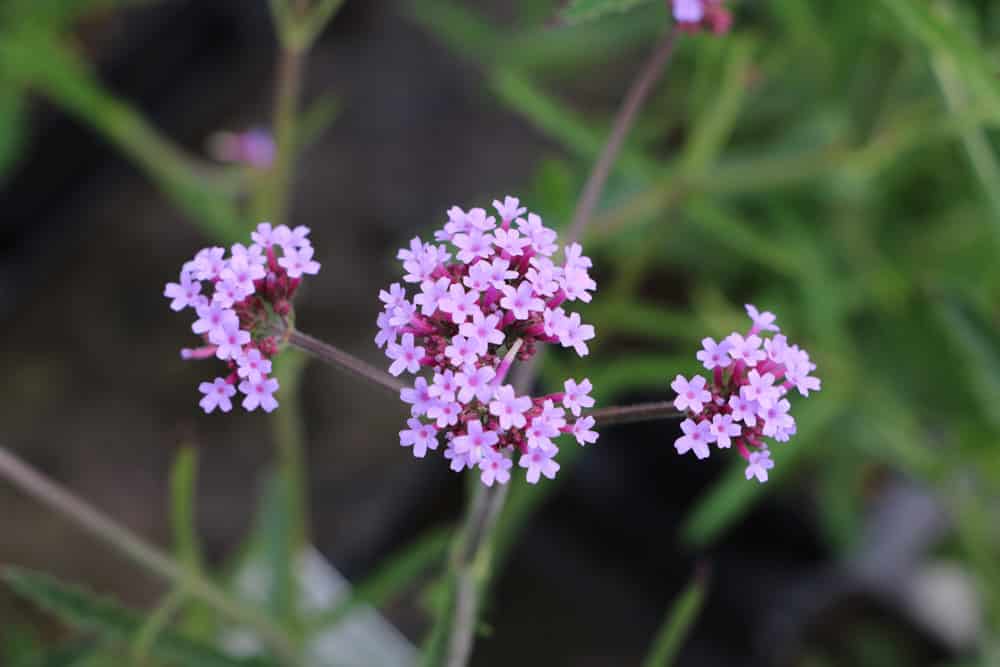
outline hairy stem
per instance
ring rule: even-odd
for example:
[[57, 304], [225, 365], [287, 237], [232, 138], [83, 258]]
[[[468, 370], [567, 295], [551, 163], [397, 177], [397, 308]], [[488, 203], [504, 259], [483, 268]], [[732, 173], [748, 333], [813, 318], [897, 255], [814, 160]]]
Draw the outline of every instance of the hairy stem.
[[75, 523], [89, 533], [117, 548], [121, 553], [143, 568], [170, 583], [177, 589], [201, 600], [235, 621], [251, 626], [282, 660], [283, 664], [300, 665], [296, 652], [283, 632], [268, 619], [249, 606], [244, 605], [221, 588], [198, 573], [187, 571], [171, 558], [88, 503], [46, 477], [4, 447], [0, 447], [0, 476], [27, 494]]
[[[463, 558], [451, 562], [452, 575], [456, 582], [454, 604], [445, 608], [453, 610], [446, 663], [447, 667], [462, 667], [467, 664], [472, 651], [479, 610], [481, 594], [490, 578], [490, 543], [506, 497], [506, 486], [498, 485], [492, 487], [478, 487], [465, 519], [465, 525], [459, 537]], [[675, 38], [673, 30], [666, 33], [634, 80], [616, 116], [611, 133], [579, 199], [565, 242], [570, 244], [582, 236], [588, 224], [621, 148], [653, 86], [662, 74], [673, 50]], [[540, 354], [519, 368], [515, 382], [519, 392], [529, 391], [534, 381]], [[608, 415], [604, 417], [606, 423], [614, 418]]]
[[406, 386], [403, 382], [384, 371], [350, 354], [300, 331], [292, 329], [288, 334], [287, 340], [290, 345], [307, 353], [324, 362], [354, 374], [372, 383], [385, 389], [398, 397], [400, 390]]

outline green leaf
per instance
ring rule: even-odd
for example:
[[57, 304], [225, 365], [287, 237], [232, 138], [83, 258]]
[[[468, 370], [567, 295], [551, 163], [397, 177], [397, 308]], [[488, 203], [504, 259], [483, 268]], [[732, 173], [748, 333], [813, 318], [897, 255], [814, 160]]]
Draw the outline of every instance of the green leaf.
[[[203, 559], [201, 546], [197, 531], [195, 514], [198, 458], [196, 448], [186, 445], [178, 453], [171, 469], [170, 482], [171, 523], [175, 556], [185, 570], [194, 573], [203, 573]], [[206, 604], [183, 594], [183, 588], [178, 588], [168, 597], [163, 606], [170, 609], [183, 607], [181, 626], [190, 636], [206, 639], [215, 633], [215, 615]]]
[[577, 23], [596, 20], [611, 14], [622, 13], [653, 0], [573, 0], [561, 14], [564, 19], [571, 23]]
[[169, 478], [170, 485], [171, 511], [170, 517], [173, 535], [175, 553], [179, 561], [187, 568], [193, 571], [200, 571], [202, 567], [202, 556], [195, 523], [195, 512], [197, 473], [197, 450], [190, 446], [184, 446], [178, 453], [172, 466]]
[[[72, 626], [96, 633], [106, 639], [122, 643], [130, 641], [142, 625], [142, 618], [138, 613], [111, 600], [58, 581], [50, 576], [8, 566], [2, 577], [13, 590]], [[174, 661], [188, 667], [262, 667], [275, 664], [261, 659], [238, 659], [227, 656], [213, 648], [167, 630], [159, 634], [150, 648], [151, 654], [164, 661]]]
[[707, 591], [707, 576], [702, 572], [698, 572], [684, 591], [680, 594], [671, 607], [653, 642], [652, 646], [643, 663], [643, 667], [668, 667], [672, 665], [685, 639], [689, 633], [703, 606]]

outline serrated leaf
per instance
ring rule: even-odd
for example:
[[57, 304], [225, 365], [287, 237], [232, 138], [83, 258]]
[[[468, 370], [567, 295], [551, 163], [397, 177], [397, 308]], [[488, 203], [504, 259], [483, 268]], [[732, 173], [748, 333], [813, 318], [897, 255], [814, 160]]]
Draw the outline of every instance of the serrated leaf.
[[[3, 578], [14, 591], [55, 615], [69, 625], [96, 633], [105, 638], [117, 642], [128, 642], [137, 632], [144, 622], [140, 614], [112, 600], [59, 581], [47, 575], [12, 567], [5, 570]], [[166, 631], [159, 634], [150, 647], [151, 654], [165, 661], [174, 661], [189, 667], [266, 667], [275, 663], [261, 659], [240, 659], [229, 657], [212, 647], [194, 641], [173, 632]]]
[[569, 23], [578, 23], [596, 20], [609, 15], [626, 12], [640, 5], [648, 3], [653, 0], [573, 0], [560, 15]]

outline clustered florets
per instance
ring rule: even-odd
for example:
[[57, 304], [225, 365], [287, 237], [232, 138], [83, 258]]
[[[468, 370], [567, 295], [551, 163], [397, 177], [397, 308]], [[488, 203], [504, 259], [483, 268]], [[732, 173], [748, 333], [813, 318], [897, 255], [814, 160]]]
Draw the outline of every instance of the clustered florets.
[[[567, 313], [562, 304], [577, 300], [589, 302], [597, 284], [588, 276], [591, 263], [576, 242], [563, 248], [561, 261], [553, 258], [560, 252], [556, 232], [543, 226], [540, 216], [526, 211], [517, 198], [506, 197], [504, 202], [493, 201], [500, 222], [480, 207], [465, 211], [456, 206], [448, 211], [448, 222], [434, 236], [439, 245], [414, 238], [397, 256], [406, 272], [402, 280], [419, 288], [411, 300], [398, 282], [378, 295], [385, 306], [377, 321], [376, 345], [385, 347], [393, 376], [430, 369], [432, 378], [417, 377], [413, 387], [402, 389], [401, 400], [411, 405], [411, 417], [399, 440], [420, 458], [446, 441], [444, 453], [454, 471], [478, 467], [483, 484], [507, 483], [516, 453], [530, 483], [536, 483], [541, 475], [553, 479], [560, 466], [554, 459], [559, 450], [552, 438], [571, 433], [581, 445], [597, 441], [593, 417], [581, 416], [582, 409], [594, 406], [589, 380], [566, 380], [563, 392], [535, 398], [520, 396], [504, 380], [513, 361], [532, 358], [539, 343], [551, 343], [574, 349], [581, 357], [589, 353], [586, 342], [594, 337], [594, 327], [582, 322], [578, 313]], [[567, 409], [575, 418], [567, 422]]]
[[723, 5], [723, 0], [670, 0], [674, 17], [678, 24], [679, 28], [688, 32], [697, 32], [704, 29], [709, 30], [716, 34], [725, 34], [730, 30], [732, 23], [731, 13]]
[[760, 483], [768, 480], [768, 471], [774, 466], [764, 436], [785, 443], [796, 431], [795, 419], [789, 414], [790, 404], [785, 395], [794, 387], [803, 396], [820, 389], [820, 380], [810, 375], [816, 368], [806, 351], [795, 345], [789, 345], [785, 336], [780, 334], [764, 339], [759, 334], [781, 331], [774, 323], [776, 317], [770, 312], [761, 313], [749, 303], [745, 308], [753, 323], [746, 335], [734, 332], [717, 344], [713, 338], [702, 339], [703, 349], [695, 356], [712, 375], [711, 383], [699, 374], [688, 380], [679, 374], [670, 385], [677, 394], [673, 405], [688, 416], [681, 424], [683, 435], [675, 441], [675, 448], [680, 455], [692, 451], [699, 460], [710, 455], [709, 445], [714, 442], [719, 448], [728, 449], [735, 443], [740, 454], [748, 463], [745, 473], [747, 480], [756, 477]]
[[[198, 318], [192, 325], [192, 332], [203, 336], [207, 345], [194, 349], [181, 349], [183, 359], [200, 359], [214, 356], [226, 362], [230, 374], [200, 384], [199, 389], [203, 396], [199, 404], [207, 414], [218, 408], [223, 412], [230, 412], [237, 387], [244, 396], [242, 406], [250, 412], [258, 407], [269, 413], [279, 405], [273, 395], [278, 390], [278, 380], [269, 376], [272, 365], [271, 358], [277, 351], [292, 311], [291, 300], [305, 275], [316, 275], [321, 265], [312, 259], [314, 251], [308, 238], [309, 228], [302, 226], [291, 229], [284, 225], [274, 226], [262, 222], [251, 235], [252, 245], [234, 244], [228, 259], [222, 247], [205, 248], [183, 265], [178, 283], [167, 283], [164, 292], [174, 312], [193, 307]], [[204, 281], [210, 283], [213, 292], [210, 296], [201, 293]]]

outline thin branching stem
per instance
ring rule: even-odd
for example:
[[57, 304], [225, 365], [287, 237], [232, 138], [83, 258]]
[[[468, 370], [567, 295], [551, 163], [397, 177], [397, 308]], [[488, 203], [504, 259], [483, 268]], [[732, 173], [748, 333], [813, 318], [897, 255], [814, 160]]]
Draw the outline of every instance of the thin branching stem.
[[677, 410], [671, 401], [653, 402], [634, 405], [609, 407], [591, 411], [586, 415], [595, 418], [595, 427], [599, 428], [612, 425], [630, 423], [670, 419], [681, 417], [685, 414]]
[[288, 334], [287, 340], [288, 344], [309, 354], [324, 362], [354, 374], [398, 396], [402, 388], [406, 386], [403, 382], [384, 371], [332, 345], [328, 344], [300, 331], [292, 329]]

